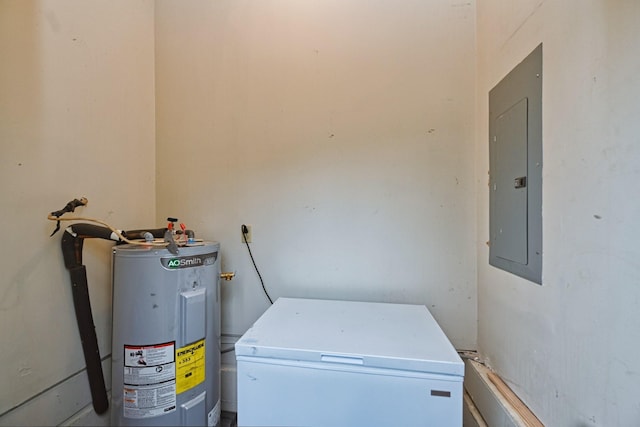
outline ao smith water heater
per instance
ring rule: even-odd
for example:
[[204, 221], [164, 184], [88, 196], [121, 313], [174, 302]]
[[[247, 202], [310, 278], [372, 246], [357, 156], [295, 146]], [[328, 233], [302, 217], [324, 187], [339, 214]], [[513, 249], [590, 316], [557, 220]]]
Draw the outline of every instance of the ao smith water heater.
[[133, 245], [115, 246], [113, 253], [113, 317], [111, 421], [113, 425], [128, 426], [217, 426], [221, 414], [220, 391], [220, 290], [218, 285], [220, 272], [219, 243], [203, 243], [202, 246], [182, 247], [175, 256], [166, 249], [150, 249]]
[[62, 248], [65, 264], [71, 276], [73, 300], [87, 369], [94, 410], [99, 414], [107, 413], [109, 406], [89, 297], [86, 270], [82, 262], [82, 249], [85, 238], [98, 238], [117, 241], [113, 251], [113, 313], [111, 391], [111, 426], [219, 426], [221, 411], [220, 388], [220, 276], [230, 280], [234, 273], [220, 273], [220, 244], [196, 239], [194, 233], [181, 224], [181, 230], [174, 230], [174, 219], [170, 218], [167, 228], [127, 231], [117, 230], [102, 221], [89, 218], [61, 216], [87, 204], [86, 198], [72, 200], [62, 210], [51, 212], [48, 219], [58, 222], [53, 236], [60, 228], [60, 222], [81, 220], [99, 224], [74, 223], [66, 228], [62, 238]]

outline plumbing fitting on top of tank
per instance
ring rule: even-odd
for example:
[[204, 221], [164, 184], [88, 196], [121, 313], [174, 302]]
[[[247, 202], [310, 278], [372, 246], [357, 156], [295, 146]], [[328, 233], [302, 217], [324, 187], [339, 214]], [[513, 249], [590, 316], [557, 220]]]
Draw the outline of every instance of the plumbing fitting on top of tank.
[[[180, 222], [176, 228], [177, 218], [169, 217], [166, 228], [149, 228], [124, 231], [115, 228], [103, 221], [93, 218], [66, 215], [87, 204], [88, 200], [83, 197], [69, 201], [64, 208], [50, 213], [47, 218], [57, 223], [51, 237], [60, 230], [61, 221], [75, 221], [66, 227], [62, 237], [61, 244], [65, 266], [69, 271], [71, 281], [74, 307], [85, 359], [94, 410], [99, 414], [105, 413], [110, 408], [103, 374], [100, 354], [92, 314], [87, 281], [86, 267], [82, 263], [82, 250], [85, 238], [97, 238], [114, 241], [116, 245], [127, 244], [146, 249], [166, 250], [173, 256], [177, 255], [183, 247], [188, 253], [190, 247], [205, 246], [203, 239], [196, 239], [194, 232]], [[218, 279], [231, 280], [235, 273], [220, 273], [218, 267]], [[213, 416], [211, 411], [209, 417]]]
[[87, 197], [71, 200], [63, 209], [49, 213], [48, 219], [56, 222], [56, 227], [50, 236], [54, 236], [60, 229], [60, 221], [87, 221], [96, 225], [89, 227], [83, 227], [92, 224], [73, 224], [64, 231], [73, 235], [80, 231], [84, 231], [83, 237], [89, 238], [94, 237], [112, 240], [118, 243], [124, 243], [152, 247], [160, 247], [167, 248], [172, 254], [177, 254], [179, 246], [202, 245], [202, 239], [196, 239], [194, 231], [187, 229], [184, 223], [179, 223], [179, 230], [174, 226], [178, 219], [171, 217], [167, 218], [168, 224], [166, 228], [154, 229], [143, 229], [126, 231], [116, 229], [107, 223], [98, 219], [85, 217], [62, 217], [67, 213], [74, 212], [77, 207], [88, 205]]

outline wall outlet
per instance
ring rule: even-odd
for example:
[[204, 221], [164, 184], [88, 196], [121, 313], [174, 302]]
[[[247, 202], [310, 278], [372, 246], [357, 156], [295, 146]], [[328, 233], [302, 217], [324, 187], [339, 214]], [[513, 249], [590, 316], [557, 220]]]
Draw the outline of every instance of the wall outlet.
[[[251, 243], [252, 241], [252, 226], [248, 224], [244, 224], [242, 225], [241, 226], [241, 243]], [[244, 227], [246, 227], [246, 231], [245, 233]]]

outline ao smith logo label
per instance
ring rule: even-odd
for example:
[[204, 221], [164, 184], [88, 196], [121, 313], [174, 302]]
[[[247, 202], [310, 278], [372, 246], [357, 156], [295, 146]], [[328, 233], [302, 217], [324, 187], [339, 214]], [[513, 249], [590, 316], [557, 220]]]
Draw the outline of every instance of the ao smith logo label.
[[199, 258], [183, 259], [185, 258], [179, 259], [173, 259], [168, 261], [168, 267], [173, 268], [185, 267], [201, 265], [202, 263], [202, 259], [198, 257]]
[[179, 257], [165, 257], [160, 259], [161, 263], [164, 268], [172, 270], [177, 269], [196, 267], [200, 266], [213, 265], [217, 258], [218, 252], [214, 252], [210, 253], [198, 255]]

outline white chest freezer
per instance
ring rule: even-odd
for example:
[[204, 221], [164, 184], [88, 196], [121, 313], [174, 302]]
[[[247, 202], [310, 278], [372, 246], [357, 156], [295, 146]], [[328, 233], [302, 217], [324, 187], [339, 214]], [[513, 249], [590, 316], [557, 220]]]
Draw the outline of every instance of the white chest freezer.
[[256, 322], [236, 344], [238, 408], [238, 426], [289, 426], [344, 427], [403, 426], [461, 427], [462, 419], [464, 363], [425, 306], [412, 305], [280, 298]]

